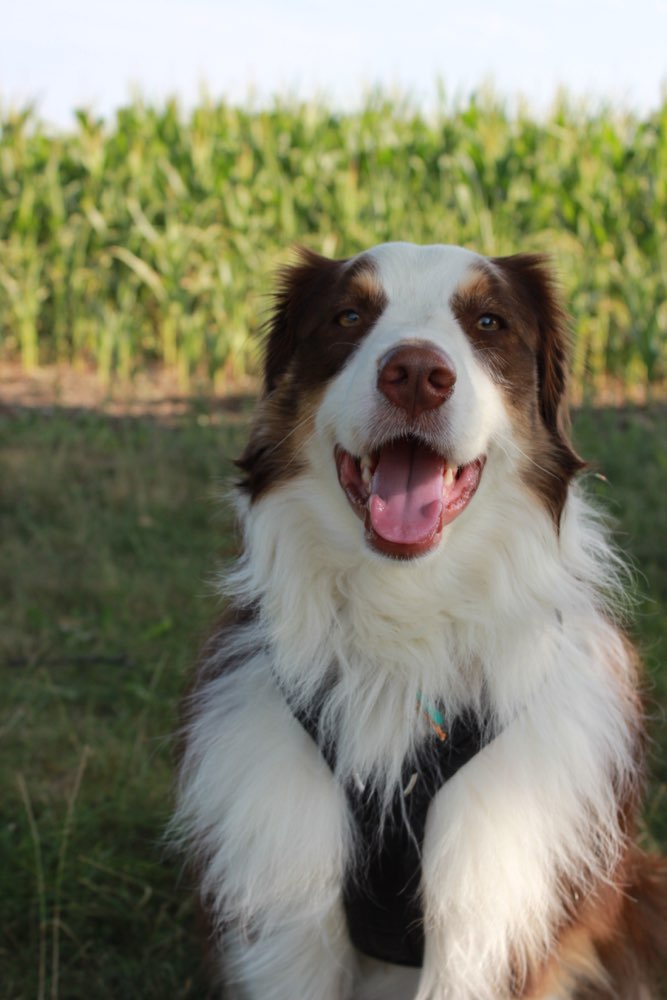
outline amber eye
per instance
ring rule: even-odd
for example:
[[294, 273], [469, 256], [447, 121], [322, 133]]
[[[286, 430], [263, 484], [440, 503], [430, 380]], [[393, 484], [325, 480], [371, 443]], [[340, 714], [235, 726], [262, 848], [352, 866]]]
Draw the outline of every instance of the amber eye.
[[482, 332], [489, 333], [496, 332], [505, 327], [505, 323], [499, 316], [492, 314], [483, 314], [476, 320], [476, 328]]
[[347, 309], [340, 312], [336, 318], [336, 322], [342, 327], [347, 328], [357, 325], [360, 321], [360, 315], [355, 309]]

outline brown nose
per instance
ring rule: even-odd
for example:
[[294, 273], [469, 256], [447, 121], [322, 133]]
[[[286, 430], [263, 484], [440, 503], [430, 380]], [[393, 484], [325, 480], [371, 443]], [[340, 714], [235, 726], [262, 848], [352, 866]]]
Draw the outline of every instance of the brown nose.
[[393, 405], [405, 411], [412, 417], [416, 417], [424, 412], [439, 407], [452, 393], [456, 379], [453, 363], [445, 353], [434, 346], [412, 342], [391, 349], [380, 360], [377, 387]]

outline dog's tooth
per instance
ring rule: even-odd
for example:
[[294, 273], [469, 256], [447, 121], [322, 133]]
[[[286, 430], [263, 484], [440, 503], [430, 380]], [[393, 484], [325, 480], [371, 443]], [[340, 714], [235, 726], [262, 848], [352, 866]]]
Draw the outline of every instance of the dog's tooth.
[[455, 477], [455, 473], [456, 471], [454, 467], [448, 465], [445, 472], [444, 481], [445, 488], [449, 488], [453, 484]]
[[360, 461], [361, 476], [362, 480], [367, 487], [370, 488], [372, 480], [371, 463], [370, 455], [363, 455]]

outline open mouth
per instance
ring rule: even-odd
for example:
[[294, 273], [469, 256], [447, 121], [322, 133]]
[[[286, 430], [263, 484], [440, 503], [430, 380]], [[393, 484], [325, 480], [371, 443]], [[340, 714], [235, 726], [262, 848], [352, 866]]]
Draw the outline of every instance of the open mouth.
[[374, 452], [356, 457], [337, 445], [335, 449], [335, 458], [339, 481], [353, 509], [364, 521], [367, 540], [374, 549], [396, 558], [409, 558], [427, 553], [437, 546], [445, 526], [452, 522], [467, 506], [477, 489], [486, 459], [484, 455], [467, 464], [456, 466], [416, 437], [407, 437], [387, 442]]

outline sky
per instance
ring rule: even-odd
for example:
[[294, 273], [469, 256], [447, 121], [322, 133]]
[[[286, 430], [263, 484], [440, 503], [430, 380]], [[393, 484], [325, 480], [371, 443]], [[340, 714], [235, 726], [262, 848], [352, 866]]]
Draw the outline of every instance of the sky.
[[449, 98], [461, 98], [490, 83], [499, 95], [512, 99], [522, 95], [535, 110], [548, 109], [559, 87], [596, 102], [607, 101], [644, 112], [656, 107], [667, 91], [667, 0], [550, 0], [542, 5], [531, 0], [401, 0], [235, 0], [7, 0], [0, 27], [0, 110], [34, 103], [41, 118], [60, 126], [72, 123], [74, 107], [86, 107], [106, 117], [137, 93], [151, 103], [176, 95], [186, 107], [195, 103], [204, 88], [212, 98], [253, 104], [270, 102], [274, 96], [323, 97], [339, 107], [357, 106], [374, 86], [406, 94], [426, 108], [436, 97], [438, 80]]

